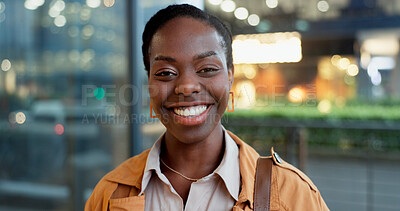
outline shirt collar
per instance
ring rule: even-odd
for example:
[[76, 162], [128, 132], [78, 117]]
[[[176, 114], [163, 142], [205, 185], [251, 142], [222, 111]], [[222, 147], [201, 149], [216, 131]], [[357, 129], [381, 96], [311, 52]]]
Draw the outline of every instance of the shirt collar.
[[165, 131], [153, 145], [151, 149], [150, 150], [144, 171], [144, 172], [141, 185], [141, 191], [138, 196], [141, 196], [146, 188], [151, 178], [153, 170], [157, 172], [161, 172], [160, 165], [160, 161], [159, 161], [161, 149], [161, 143], [165, 135]]
[[[224, 182], [225, 186], [232, 197], [238, 202], [238, 198], [240, 186], [240, 178], [239, 157], [239, 153], [238, 146], [232, 138], [226, 131], [224, 127], [222, 127], [224, 133], [225, 147], [224, 155], [220, 164], [213, 173], [218, 174]], [[143, 194], [151, 178], [153, 169], [160, 177], [161, 173], [160, 164], [159, 158], [161, 150], [161, 143], [165, 134], [165, 131], [160, 137], [154, 144], [150, 150], [143, 176], [141, 186], [142, 187], [139, 196]]]
[[238, 147], [235, 142], [223, 127], [225, 142], [225, 150], [223, 158], [220, 164], [214, 172], [220, 176], [224, 182], [227, 189], [232, 197], [238, 202], [238, 198], [240, 186], [240, 179], [239, 156], [239, 152]]

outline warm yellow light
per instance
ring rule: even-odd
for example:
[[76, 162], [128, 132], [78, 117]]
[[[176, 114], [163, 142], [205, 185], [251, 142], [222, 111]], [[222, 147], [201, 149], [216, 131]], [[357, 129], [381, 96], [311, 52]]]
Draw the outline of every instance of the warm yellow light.
[[278, 5], [278, 0], [266, 0], [266, 4], [269, 8], [273, 9], [271, 8], [276, 8]]
[[373, 55], [385, 55], [390, 56], [397, 55], [399, 51], [399, 42], [397, 37], [384, 37], [380, 38], [374, 38], [365, 40], [362, 45], [361, 49], [362, 49], [366, 52]]
[[213, 5], [220, 5], [222, 2], [222, 0], [208, 0], [209, 3]]
[[104, 0], [103, 2], [106, 7], [111, 7], [115, 4], [115, 0]]
[[325, 79], [330, 80], [334, 78], [335, 72], [332, 68], [331, 61], [330, 63], [329, 59], [321, 59], [318, 63], [318, 75], [323, 79]]
[[249, 64], [272, 63], [299, 62], [302, 59], [300, 34], [296, 32], [287, 32], [285, 33], [255, 34], [256, 35], [241, 35], [235, 36], [232, 46], [233, 50], [233, 60], [235, 64]]
[[325, 99], [326, 100], [321, 100], [318, 105], [318, 110], [322, 113], [329, 113], [331, 110], [331, 103], [330, 101]]
[[17, 114], [16, 112], [15, 119], [15, 120], [17, 124], [22, 124], [26, 121], [26, 117], [24, 113], [22, 112], [18, 112]]
[[356, 76], [359, 72], [359, 68], [356, 66], [358, 65], [352, 64], [350, 65], [349, 65], [346, 71], [347, 74], [351, 76]]
[[221, 9], [226, 12], [232, 12], [234, 11], [236, 7], [236, 3], [234, 1], [230, 0], [226, 0], [222, 2], [221, 5]]
[[343, 70], [345, 70], [349, 67], [350, 63], [350, 60], [347, 58], [341, 58], [338, 63], [338, 67]]
[[287, 98], [288, 96], [289, 101], [296, 103], [304, 102], [302, 101], [305, 100], [306, 94], [305, 90], [303, 88], [297, 87], [295, 87], [289, 90]]
[[8, 72], [7, 73], [5, 79], [5, 88], [7, 92], [7, 93], [12, 94], [15, 92], [16, 88], [16, 76], [15, 71], [10, 71]]
[[10, 60], [6, 59], [4, 59], [1, 64], [1, 68], [3, 71], [7, 71], [11, 69], [11, 64]]
[[255, 78], [256, 74], [257, 74], [257, 70], [252, 66], [248, 66], [248, 68], [244, 69], [243, 73], [244, 75], [247, 79], [251, 79]]
[[255, 14], [250, 14], [252, 15], [249, 15], [248, 19], [248, 23], [252, 26], [257, 26], [259, 24], [260, 20], [259, 16]]
[[331, 58], [331, 63], [336, 66], [340, 65], [339, 64], [339, 60], [340, 62], [341, 56], [339, 55], [333, 55]]
[[245, 81], [240, 81], [236, 86], [236, 90], [237, 96], [238, 97], [234, 99], [238, 101], [236, 102], [235, 103], [235, 107], [240, 108], [251, 108], [254, 104], [255, 106], [256, 98], [256, 90], [254, 85], [251, 81], [247, 80]]
[[234, 13], [235, 17], [240, 20], [244, 20], [248, 17], [248, 13], [249, 14], [247, 9], [243, 7], [240, 7], [236, 9]]

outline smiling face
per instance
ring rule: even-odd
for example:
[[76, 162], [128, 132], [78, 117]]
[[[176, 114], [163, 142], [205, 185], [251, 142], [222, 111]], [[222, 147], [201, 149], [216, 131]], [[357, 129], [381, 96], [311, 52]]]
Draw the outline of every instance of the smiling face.
[[149, 53], [150, 68], [149, 77], [149, 89], [151, 101], [154, 110], [158, 117], [167, 129], [167, 136], [171, 135], [179, 141], [185, 143], [194, 143], [206, 139], [214, 130], [220, 130], [220, 120], [226, 108], [230, 90], [233, 80], [233, 69], [227, 67], [225, 52], [221, 43], [223, 40], [216, 30], [205, 23], [195, 19], [187, 17], [178, 17], [169, 21], [155, 33], [150, 44]]

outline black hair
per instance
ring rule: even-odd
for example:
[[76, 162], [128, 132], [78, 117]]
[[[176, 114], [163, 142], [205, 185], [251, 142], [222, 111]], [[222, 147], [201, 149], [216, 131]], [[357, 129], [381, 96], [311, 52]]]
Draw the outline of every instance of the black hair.
[[167, 7], [158, 11], [155, 15], [150, 18], [145, 27], [142, 37], [143, 42], [142, 47], [143, 61], [147, 72], [151, 71], [150, 70], [149, 51], [150, 44], [155, 33], [164, 25], [169, 21], [175, 18], [180, 17], [188, 17], [196, 19], [204, 22], [210, 26], [216, 29], [219, 35], [223, 38], [223, 42], [221, 44], [225, 51], [226, 59], [228, 68], [231, 68], [233, 64], [232, 53], [232, 35], [230, 31], [227, 27], [221, 20], [216, 17], [205, 12], [191, 5], [185, 4], [175, 4]]

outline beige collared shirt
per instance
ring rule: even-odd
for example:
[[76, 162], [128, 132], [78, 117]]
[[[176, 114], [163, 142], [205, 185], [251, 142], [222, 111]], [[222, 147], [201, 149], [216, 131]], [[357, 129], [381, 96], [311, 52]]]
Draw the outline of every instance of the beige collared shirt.
[[219, 166], [209, 175], [191, 184], [189, 195], [185, 207], [182, 199], [162, 172], [161, 172], [159, 159], [161, 144], [164, 134], [159, 138], [150, 150], [145, 169], [142, 181], [142, 190], [139, 196], [146, 192], [145, 203], [145, 211], [160, 210], [182, 211], [211, 210], [231, 210], [238, 199], [240, 184], [239, 154], [238, 147], [235, 142], [223, 128], [225, 141], [225, 150], [223, 158]]

